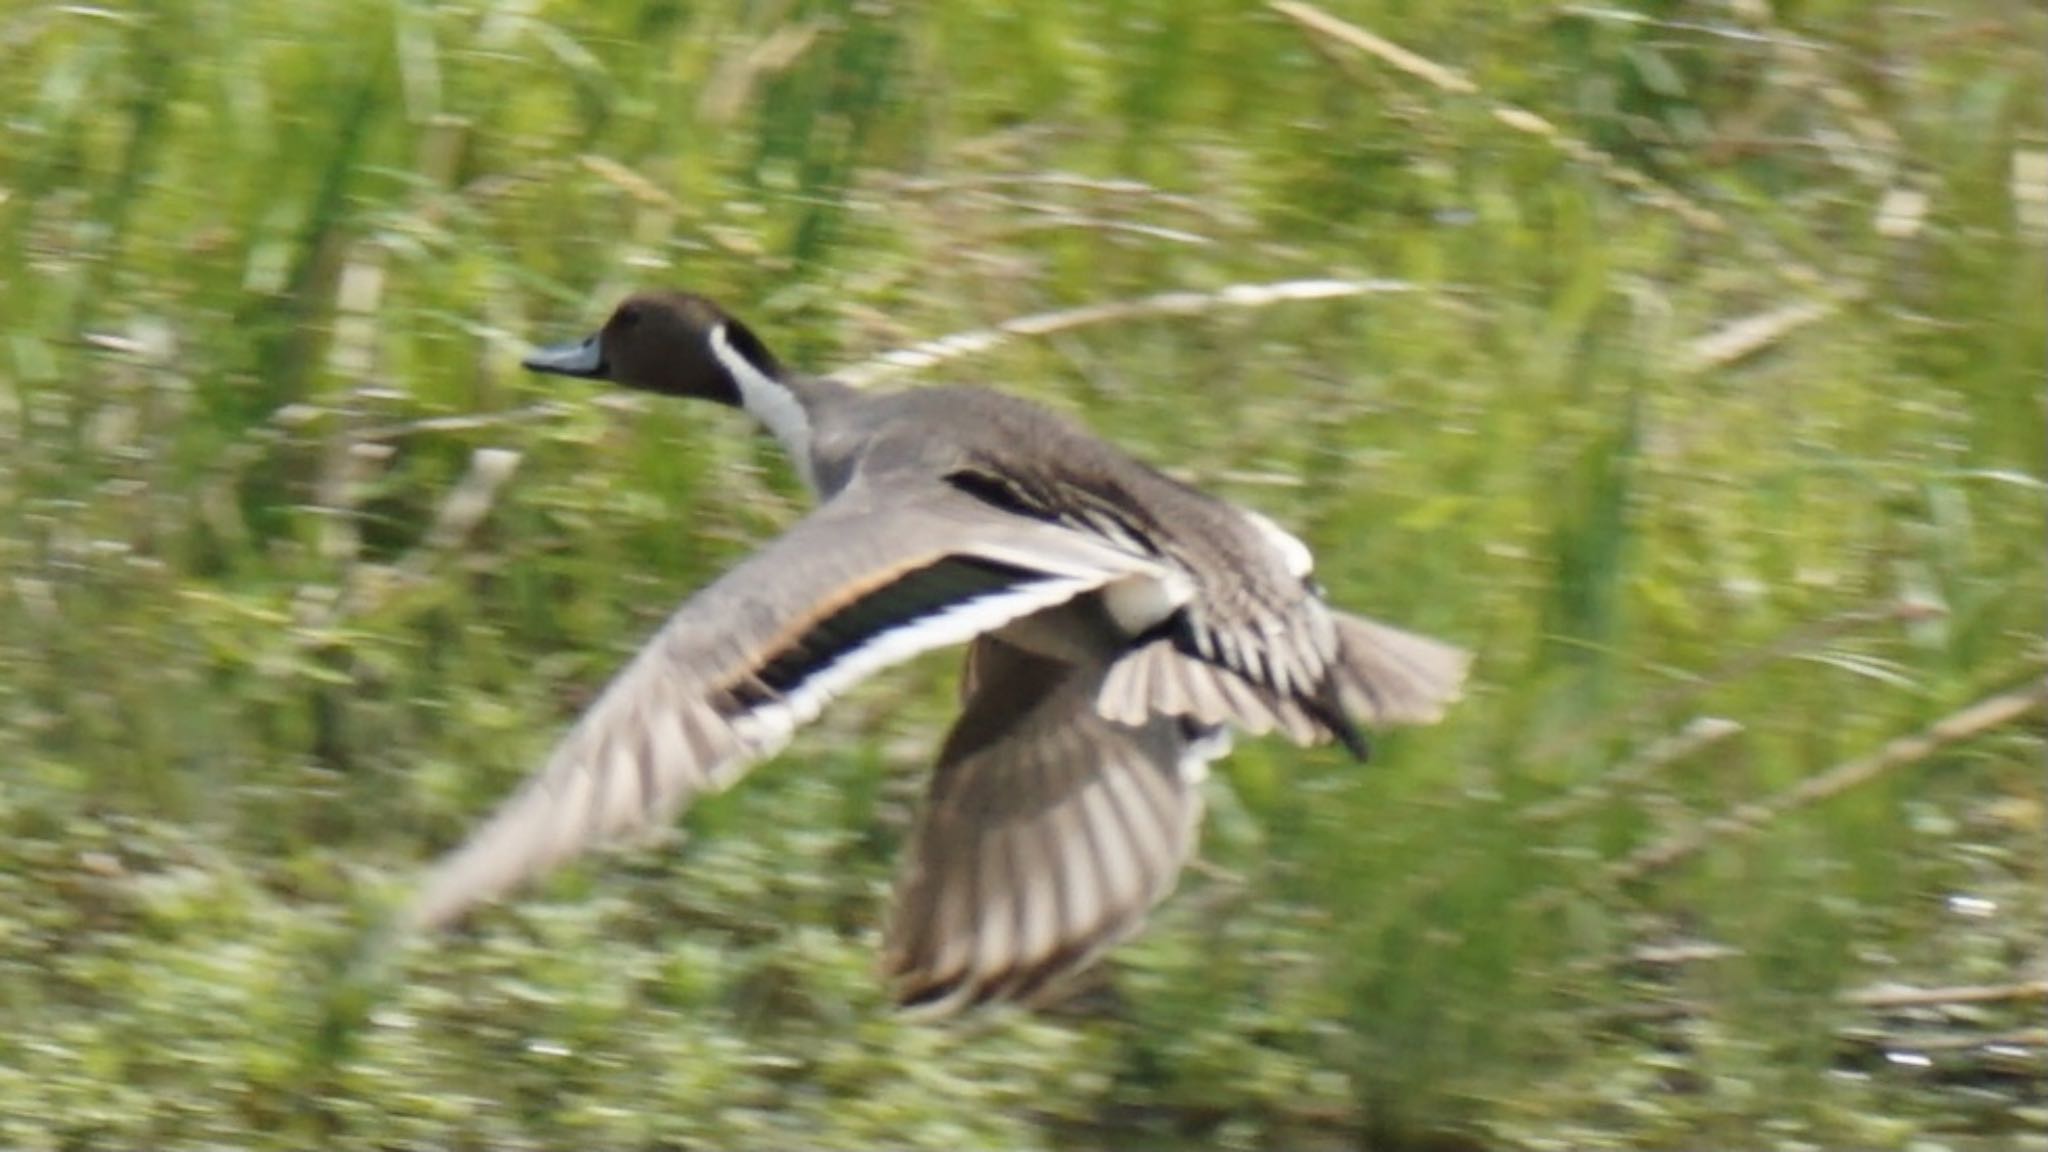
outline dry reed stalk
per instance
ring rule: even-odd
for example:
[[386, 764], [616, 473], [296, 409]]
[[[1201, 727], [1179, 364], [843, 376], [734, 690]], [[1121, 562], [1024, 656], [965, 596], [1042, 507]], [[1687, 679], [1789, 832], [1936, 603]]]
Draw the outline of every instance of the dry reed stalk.
[[1104, 179], [1057, 171], [1035, 173], [1009, 173], [948, 178], [922, 178], [897, 181], [888, 185], [896, 194], [926, 196], [1021, 187], [1042, 188], [1084, 192], [1095, 196], [1142, 199], [1149, 205], [1176, 209], [1218, 221], [1231, 219], [1230, 213], [1191, 196], [1163, 191], [1148, 183], [1128, 178]]
[[859, 387], [987, 351], [1020, 337], [1044, 337], [1091, 326], [1154, 317], [1194, 315], [1229, 308], [1261, 308], [1287, 302], [1349, 298], [1366, 295], [1416, 292], [1420, 286], [1404, 281], [1381, 279], [1305, 279], [1259, 284], [1237, 284], [1213, 292], [1183, 291], [1015, 317], [990, 327], [962, 331], [882, 354], [833, 373], [839, 379]]
[[1883, 987], [1848, 993], [1842, 997], [1844, 1003], [1865, 1008], [1886, 1009], [1923, 1007], [2048, 999], [2048, 979], [1993, 985], [1979, 985], [1925, 988]]
[[1721, 838], [1755, 832], [1789, 813], [1813, 805], [1874, 780], [1888, 771], [1924, 761], [1945, 747], [2012, 723], [2048, 701], [2048, 682], [2038, 682], [2027, 687], [1991, 696], [1944, 718], [1920, 733], [1894, 740], [1873, 754], [1846, 761], [1765, 800], [1739, 806], [1721, 816], [1647, 846], [1616, 863], [1609, 871], [1609, 880], [1616, 884], [1630, 882], [1689, 858]]
[[1680, 730], [1658, 739], [1595, 779], [1576, 786], [1562, 796], [1533, 806], [1520, 813], [1520, 820], [1533, 824], [1558, 823], [1581, 814], [1594, 805], [1608, 798], [1619, 788], [1638, 785], [1664, 769], [1746, 730], [1742, 724], [1722, 717], [1698, 716]]
[[1693, 373], [1711, 371], [1749, 358], [1776, 344], [1794, 332], [1833, 314], [1841, 300], [1800, 300], [1760, 313], [1736, 319], [1689, 343], [1679, 365], [1682, 370]]
[[1605, 180], [1640, 197], [1646, 204], [1671, 214], [1699, 232], [1736, 237], [1747, 246], [1758, 248], [1765, 264], [1800, 286], [1834, 298], [1846, 294], [1817, 270], [1793, 258], [1751, 231], [1733, 228], [1720, 213], [1627, 166], [1608, 153], [1567, 132], [1540, 114], [1505, 102], [1491, 100], [1471, 78], [1301, 0], [1268, 0], [1268, 6], [1312, 35], [1363, 52], [1450, 95], [1483, 99], [1493, 120], [1511, 129], [1543, 140], [1569, 160], [1591, 170]]

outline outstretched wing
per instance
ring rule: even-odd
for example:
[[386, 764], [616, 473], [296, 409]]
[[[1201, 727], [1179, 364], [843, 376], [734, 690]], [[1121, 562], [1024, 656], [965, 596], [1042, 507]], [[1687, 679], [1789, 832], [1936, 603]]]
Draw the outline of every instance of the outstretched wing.
[[1160, 715], [1134, 726], [1107, 721], [1094, 707], [1103, 667], [1079, 667], [1032, 656], [994, 637], [982, 637], [970, 651], [968, 699], [962, 716], [945, 743], [901, 873], [884, 945], [884, 964], [904, 1005], [943, 1011], [998, 998], [1035, 1002], [1106, 949], [1136, 930], [1152, 907], [1167, 895], [1194, 849], [1201, 808], [1199, 782], [1209, 761], [1228, 743], [1222, 733], [1198, 734], [1182, 718]]
[[1018, 517], [1004, 517], [950, 488], [879, 497], [857, 483], [684, 604], [569, 732], [537, 774], [464, 845], [430, 871], [412, 907], [412, 924], [435, 927], [590, 846], [669, 820], [697, 793], [727, 788], [749, 764], [774, 754], [837, 693], [876, 671], [1120, 581], [1157, 580], [1162, 574], [1150, 561], [1079, 532]]

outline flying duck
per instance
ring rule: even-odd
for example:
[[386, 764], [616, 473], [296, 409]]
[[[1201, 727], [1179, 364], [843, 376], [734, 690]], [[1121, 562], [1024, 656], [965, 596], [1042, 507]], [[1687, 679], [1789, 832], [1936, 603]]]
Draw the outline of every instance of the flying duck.
[[1226, 751], [1231, 733], [1281, 733], [1304, 745], [1336, 740], [1363, 760], [1368, 727], [1435, 722], [1460, 692], [1468, 657], [1458, 648], [1330, 607], [1313, 575], [1310, 549], [1265, 516], [1180, 483], [1037, 404], [973, 386], [871, 392], [787, 369], [748, 327], [702, 295], [665, 291], [628, 297], [593, 336], [530, 354], [525, 368], [742, 408], [778, 440], [819, 505], [795, 526], [686, 601], [569, 731], [537, 773], [470, 840], [429, 871], [411, 910], [416, 927], [440, 926], [589, 847], [667, 823], [696, 796], [730, 787], [750, 765], [774, 755], [835, 696], [869, 675], [937, 647], [966, 643], [961, 715], [944, 741], [902, 866], [883, 938], [883, 964], [900, 1004], [946, 1010], [999, 999], [1036, 1004], [1143, 922], [1194, 851], [1206, 765]]

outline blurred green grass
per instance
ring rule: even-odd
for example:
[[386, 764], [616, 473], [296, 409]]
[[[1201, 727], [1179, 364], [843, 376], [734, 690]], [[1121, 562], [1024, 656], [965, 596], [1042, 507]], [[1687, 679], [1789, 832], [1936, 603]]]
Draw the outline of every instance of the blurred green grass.
[[[2027, 1001], [1885, 1013], [1843, 997], [1874, 984], [1999, 986], [2044, 977], [2039, 720], [1997, 726], [1640, 876], [1623, 861], [2041, 674], [2047, 142], [2039, 7], [2010, 0], [1949, 6], [1343, 2], [1329, 10], [1471, 78], [1475, 94], [1449, 94], [1255, 5], [1189, 0], [1072, 4], [208, 2], [16, 6], [0, 11], [0, 970], [0, 1142], [9, 1147], [854, 1147], [867, 1146], [1874, 1147], [2042, 1136], [2042, 1045]], [[1420, 291], [1077, 328], [938, 369], [1035, 396], [1303, 532], [1338, 600], [1478, 650], [1475, 693], [1443, 728], [1388, 736], [1374, 765], [1247, 744], [1216, 783], [1204, 870], [1112, 964], [1115, 997], [1071, 1017], [909, 1026], [886, 1015], [868, 959], [897, 838], [950, 702], [950, 658], [860, 692], [778, 764], [689, 816], [685, 844], [578, 869], [466, 933], [378, 961], [379, 902], [528, 770], [575, 708], [677, 600], [798, 512], [788, 473], [733, 420], [521, 377], [519, 348], [583, 328], [630, 285], [687, 284], [730, 300], [795, 361], [820, 368], [1026, 313], [1158, 292], [1333, 275], [1403, 278]], [[443, 502], [485, 447], [522, 456], [484, 523], [452, 549], [426, 544]], [[1497, 118], [1496, 106], [1537, 112], [1577, 147]]]

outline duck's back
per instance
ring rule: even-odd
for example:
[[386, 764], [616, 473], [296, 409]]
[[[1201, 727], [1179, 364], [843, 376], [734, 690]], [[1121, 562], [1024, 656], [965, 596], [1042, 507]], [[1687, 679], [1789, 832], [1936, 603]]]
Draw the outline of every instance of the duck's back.
[[1012, 490], [1011, 497], [1049, 512], [1064, 513], [1070, 499], [1106, 502], [1149, 530], [1164, 530], [1167, 518], [1160, 504], [1170, 505], [1174, 519], [1238, 516], [1228, 505], [1170, 477], [1073, 420], [1038, 403], [980, 386], [954, 385], [910, 390], [874, 398], [863, 418], [871, 423], [851, 436], [866, 445], [856, 469], [873, 474], [909, 469], [952, 483], [999, 485]]
[[962, 489], [997, 508], [1090, 531], [1132, 550], [1168, 560], [1195, 580], [1210, 611], [1227, 616], [1287, 616], [1310, 596], [1305, 580], [1311, 560], [1305, 547], [1268, 520], [1168, 476], [1068, 418], [1028, 400], [973, 386], [946, 386], [876, 397], [872, 404], [858, 471], [902, 483], [905, 471]]

